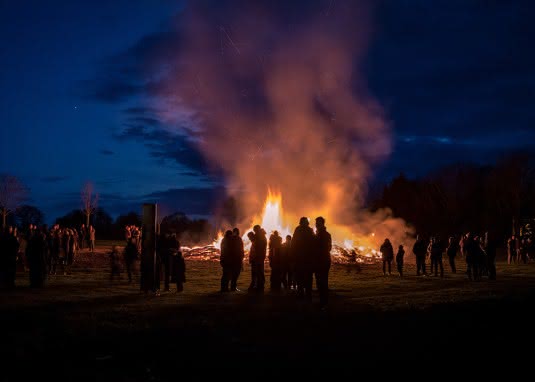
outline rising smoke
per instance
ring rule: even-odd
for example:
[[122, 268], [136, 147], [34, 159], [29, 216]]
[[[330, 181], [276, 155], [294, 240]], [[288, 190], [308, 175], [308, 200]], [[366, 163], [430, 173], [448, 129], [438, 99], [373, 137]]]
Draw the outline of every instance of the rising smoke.
[[195, 2], [185, 10], [175, 22], [182, 38], [177, 43], [178, 54], [168, 54], [173, 58], [166, 68], [166, 81], [159, 91], [160, 99], [167, 103], [166, 108], [175, 112], [164, 116], [169, 119], [187, 116], [187, 134], [193, 139], [210, 163], [223, 171], [229, 192], [238, 195], [246, 217], [258, 215], [269, 189], [281, 192], [285, 211], [297, 222], [300, 216], [325, 216], [331, 227], [335, 224], [365, 234], [377, 231], [377, 224], [390, 235], [407, 231], [400, 222], [390, 219], [387, 213], [371, 215], [358, 212], [364, 199], [372, 167], [390, 154], [391, 136], [382, 108], [368, 92], [361, 67], [370, 36], [370, 7], [362, 1], [324, 1], [255, 2], [243, 1], [219, 2]]

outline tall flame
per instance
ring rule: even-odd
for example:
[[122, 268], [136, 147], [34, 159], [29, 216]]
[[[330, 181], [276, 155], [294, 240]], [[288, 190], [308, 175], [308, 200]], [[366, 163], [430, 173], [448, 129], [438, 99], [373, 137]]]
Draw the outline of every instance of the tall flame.
[[286, 225], [283, 222], [282, 196], [279, 192], [275, 193], [269, 190], [265, 203], [262, 214], [259, 220], [261, 220], [261, 227], [265, 229], [268, 234], [278, 230], [279, 235], [284, 238], [286, 235], [291, 234], [291, 229]]

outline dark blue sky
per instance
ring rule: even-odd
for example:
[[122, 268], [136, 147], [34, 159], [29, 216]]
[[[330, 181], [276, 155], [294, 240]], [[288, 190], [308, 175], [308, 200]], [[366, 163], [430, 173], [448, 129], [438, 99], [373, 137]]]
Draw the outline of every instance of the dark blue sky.
[[[208, 215], [224, 182], [221, 177], [209, 172], [202, 156], [187, 137], [172, 135], [151, 108], [151, 57], [163, 58], [177, 54], [173, 48], [177, 19], [188, 5], [186, 1], [48, 1], [0, 0], [0, 63], [0, 172], [18, 176], [31, 190], [30, 203], [43, 209], [48, 222], [80, 206], [80, 191], [85, 181], [92, 181], [100, 195], [100, 204], [113, 216], [133, 210], [138, 211], [143, 200], [159, 202], [164, 213], [180, 210], [192, 215]], [[501, 155], [519, 150], [533, 150], [535, 139], [535, 52], [532, 47], [535, 36], [533, 17], [535, 6], [532, 1], [401, 0], [374, 2], [371, 20], [372, 31], [367, 52], [360, 69], [364, 71], [370, 92], [383, 107], [393, 133], [393, 153], [375, 172], [382, 181], [402, 171], [411, 176], [419, 176], [446, 164], [461, 162], [492, 163]], [[320, 10], [334, 14], [341, 0], [325, 0], [300, 4], [304, 13]], [[224, 15], [240, 2], [212, 2], [214, 12]]]

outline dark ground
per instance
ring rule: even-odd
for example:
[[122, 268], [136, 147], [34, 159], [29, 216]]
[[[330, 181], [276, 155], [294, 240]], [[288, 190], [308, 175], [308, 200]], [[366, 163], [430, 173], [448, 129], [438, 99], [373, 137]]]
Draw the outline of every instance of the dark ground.
[[[446, 273], [446, 278], [416, 277], [413, 265], [407, 265], [404, 279], [395, 276], [383, 277], [379, 265], [364, 265], [360, 273], [341, 265], [333, 266], [330, 279], [331, 293], [328, 311], [319, 310], [317, 294], [311, 304], [296, 300], [294, 293], [251, 295], [245, 291], [222, 295], [217, 292], [220, 274], [219, 263], [187, 260], [187, 280], [184, 293], [176, 295], [174, 288], [158, 297], [139, 293], [139, 283], [129, 285], [124, 279], [110, 283], [105, 253], [81, 254], [71, 275], [52, 275], [45, 289], [33, 290], [28, 287], [27, 274], [19, 271], [16, 290], [0, 292], [0, 317], [2, 329], [0, 361], [5, 364], [2, 380], [21, 380], [34, 376], [56, 380], [184, 380], [183, 373], [194, 372], [196, 376], [215, 372], [222, 379], [232, 371], [245, 379], [252, 368], [257, 379], [273, 374], [281, 376], [301, 370], [313, 376], [323, 370], [356, 376], [363, 369], [406, 375], [419, 374], [419, 369], [433, 367], [437, 373], [452, 372], [462, 378], [464, 368], [491, 370], [529, 365], [534, 358], [533, 347], [535, 336], [535, 263], [511, 266], [499, 261], [497, 281], [470, 282], [465, 278], [463, 260], [457, 274]], [[246, 289], [250, 274], [246, 268], [237, 287]]]

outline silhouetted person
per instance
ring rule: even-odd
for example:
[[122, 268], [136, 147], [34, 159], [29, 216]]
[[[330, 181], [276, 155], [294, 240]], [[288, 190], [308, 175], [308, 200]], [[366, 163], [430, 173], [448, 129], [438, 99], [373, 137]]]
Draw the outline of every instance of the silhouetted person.
[[443, 254], [443, 250], [441, 242], [438, 238], [432, 238], [430, 244], [431, 271], [432, 274], [434, 270], [434, 275], [438, 277], [438, 270], [440, 267], [440, 277], [444, 277], [444, 271], [442, 258]]
[[477, 256], [478, 266], [479, 278], [480, 278], [484, 275], [488, 276], [487, 261], [487, 254], [485, 248], [484, 237], [478, 236], [477, 239]]
[[125, 247], [124, 252], [125, 264], [128, 277], [128, 282], [131, 283], [132, 281], [132, 272], [134, 267], [134, 263], [139, 257], [139, 252], [138, 252], [136, 244], [134, 244], [131, 238], [129, 238]]
[[79, 241], [79, 245], [80, 249], [85, 249], [86, 244], [87, 240], [87, 229], [85, 225], [86, 224], [82, 224], [80, 230]]
[[448, 257], [449, 263], [451, 270], [452, 273], [456, 273], [456, 267], [455, 260], [459, 247], [454, 237], [450, 237], [448, 243], [447, 250], [446, 248], [446, 253]]
[[222, 268], [222, 273], [220, 291], [225, 292], [229, 291], [229, 287], [228, 285], [232, 277], [234, 269], [232, 262], [233, 253], [232, 255], [233, 247], [233, 234], [231, 230], [227, 230], [221, 242], [220, 260], [220, 264]]
[[399, 245], [397, 254], [396, 255], [396, 263], [399, 276], [402, 277], [403, 275], [404, 256], [405, 252], [403, 245]]
[[518, 239], [514, 236], [516, 235], [512, 235], [507, 242], [508, 264], [515, 263], [517, 262], [517, 258], [519, 246]]
[[269, 239], [269, 253], [268, 257], [269, 263], [271, 269], [270, 282], [270, 289], [274, 291], [281, 291], [281, 286], [283, 273], [282, 244], [282, 238], [279, 236], [278, 231], [275, 230], [272, 234]]
[[464, 249], [467, 268], [466, 272], [469, 280], [479, 280], [479, 271], [478, 267], [479, 263], [479, 241], [474, 238], [469, 232], [465, 236], [464, 245]]
[[388, 266], [388, 275], [391, 275], [391, 264], [394, 258], [394, 252], [393, 247], [388, 238], [386, 238], [380, 248], [380, 251], [382, 255], [382, 263], [383, 275], [386, 275], [386, 266]]
[[0, 288], [11, 289], [15, 287], [15, 283], [17, 262], [17, 256], [19, 248], [19, 243], [11, 226], [9, 229], [3, 231], [0, 235]]
[[169, 291], [170, 276], [170, 250], [171, 252], [170, 243], [170, 232], [166, 232], [157, 236], [156, 249], [156, 255], [158, 258], [161, 266], [158, 272], [158, 279], [162, 280], [161, 279], [161, 270], [163, 270], [164, 291]]
[[427, 246], [425, 241], [418, 235], [412, 249], [416, 259], [417, 273], [418, 277], [421, 274], [426, 276], [426, 267], [425, 262], [427, 250]]
[[95, 229], [91, 224], [89, 227], [89, 245], [91, 253], [94, 253], [95, 247], [95, 240], [96, 238]]
[[181, 250], [173, 253], [172, 268], [172, 279], [176, 284], [176, 292], [179, 293], [183, 291], [183, 285], [186, 281], [186, 267], [184, 258]]
[[313, 281], [312, 276], [313, 273], [312, 262], [314, 255], [316, 240], [315, 235], [309, 224], [308, 218], [304, 217], [301, 217], [299, 224], [296, 228], [292, 237], [291, 246], [291, 255], [295, 258], [296, 264], [297, 286], [297, 293], [298, 297], [305, 297], [310, 300], [312, 297], [312, 285]]
[[46, 254], [47, 250], [46, 243], [46, 234], [40, 230], [34, 229], [30, 234], [28, 243], [27, 244], [26, 253], [29, 269], [30, 286], [36, 288], [43, 287], [46, 279]]
[[323, 307], [327, 305], [328, 301], [329, 288], [328, 287], [328, 279], [331, 262], [332, 239], [330, 233], [327, 232], [324, 218], [320, 216], [316, 218], [316, 250], [315, 259], [313, 263], [316, 280], [316, 284], [319, 292], [320, 300], [320, 305]]
[[251, 269], [251, 281], [249, 286], [248, 291], [252, 291], [256, 290], [257, 286], [257, 280], [256, 269], [255, 265], [256, 259], [255, 248], [253, 244], [255, 240], [255, 235], [253, 231], [251, 231], [246, 234], [248, 238], [251, 243], [249, 251], [249, 261], [248, 259]]
[[283, 270], [283, 283], [285, 279], [286, 281], [285, 287], [288, 289], [295, 289], [297, 285], [296, 283], [295, 268], [295, 260], [292, 256], [291, 251], [291, 246], [292, 236], [287, 234], [285, 242], [282, 244]]
[[254, 236], [254, 241], [251, 246], [254, 247], [254, 257], [252, 265], [252, 270], [254, 274], [255, 283], [256, 287], [256, 291], [261, 292], [264, 290], [265, 278], [265, 273], [264, 266], [266, 257], [267, 247], [267, 243], [266, 232], [258, 225], [253, 226]]
[[110, 281], [114, 280], [115, 276], [120, 277], [120, 265], [119, 252], [116, 245], [113, 245], [111, 251], [109, 252], [110, 264]]
[[67, 240], [66, 247], [66, 254], [64, 268], [64, 274], [70, 274], [71, 268], [74, 261], [75, 245], [75, 238], [73, 230], [68, 230], [68, 234], [66, 240]]
[[232, 246], [230, 264], [231, 272], [230, 291], [237, 291], [237, 284], [241, 271], [243, 267], [244, 251], [244, 246], [242, 238], [241, 238], [239, 229], [235, 227], [232, 231]]

